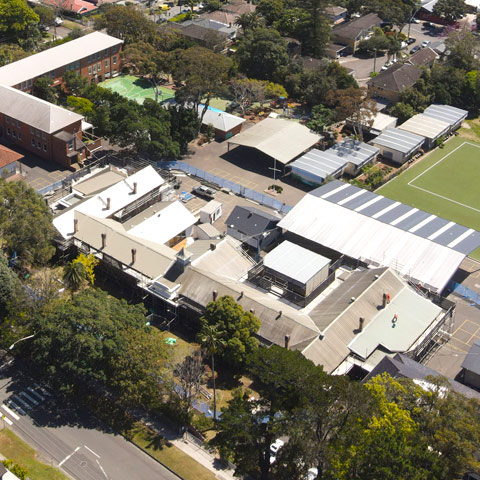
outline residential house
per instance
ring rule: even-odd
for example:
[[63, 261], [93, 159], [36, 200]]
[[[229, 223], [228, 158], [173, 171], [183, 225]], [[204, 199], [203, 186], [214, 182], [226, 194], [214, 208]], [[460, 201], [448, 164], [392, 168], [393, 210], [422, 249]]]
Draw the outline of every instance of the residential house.
[[431, 68], [436, 60], [440, 57], [432, 48], [427, 47], [420, 50], [415, 53], [408, 58], [407, 63], [408, 63], [414, 66], [421, 67], [426, 67]]
[[372, 12], [357, 19], [342, 23], [333, 28], [331, 34], [331, 39], [333, 43], [347, 46], [350, 53], [355, 53], [360, 42], [368, 37], [372, 32], [374, 28], [380, 26], [383, 20], [377, 15]]
[[420, 78], [422, 74], [422, 69], [407, 63], [405, 64], [397, 63], [388, 69], [379, 73], [367, 82], [369, 94], [373, 97], [380, 97], [388, 100], [393, 103], [397, 103], [400, 99], [401, 93], [408, 88], [412, 87]]
[[56, 162], [68, 168], [75, 163], [83, 161], [88, 156], [89, 151], [82, 139], [82, 116], [11, 87], [0, 85], [0, 138], [3, 143], [19, 147], [33, 153], [44, 160]]
[[[21, 167], [20, 162], [24, 157], [23, 155], [1, 144], [0, 145], [0, 176], [4, 178], [9, 178], [21, 172]], [[1, 132], [1, 125], [0, 130]], [[1, 142], [1, 136], [0, 139]]]
[[330, 6], [326, 8], [325, 13], [327, 17], [334, 25], [336, 25], [346, 21], [347, 17], [347, 9], [339, 6]]
[[[245, 119], [228, 113], [214, 110], [208, 108], [202, 120], [202, 125], [205, 129], [208, 125], [213, 125], [215, 132], [215, 138], [218, 140], [226, 140], [241, 132], [243, 123], [245, 123]], [[203, 110], [203, 106], [198, 106], [199, 114], [200, 116]]]
[[68, 12], [81, 16], [87, 15], [98, 10], [97, 5], [90, 1], [82, 0], [62, 0], [60, 5], [58, 1], [59, 0], [40, 0], [43, 4], [55, 7], [61, 6], [61, 10]]
[[86, 78], [92, 83], [97, 83], [116, 75], [121, 71], [121, 58], [120, 53], [123, 41], [100, 32], [94, 32], [89, 34], [36, 54], [6, 65], [0, 68], [0, 84], [10, 86], [26, 92], [30, 92], [35, 79], [44, 76], [49, 78], [54, 86], [62, 85], [64, 72], [73, 71]]
[[232, 0], [232, 1], [223, 5], [221, 9], [236, 16], [237, 17], [243, 14], [248, 14], [252, 13], [256, 11], [256, 6], [252, 1], [238, 0]]

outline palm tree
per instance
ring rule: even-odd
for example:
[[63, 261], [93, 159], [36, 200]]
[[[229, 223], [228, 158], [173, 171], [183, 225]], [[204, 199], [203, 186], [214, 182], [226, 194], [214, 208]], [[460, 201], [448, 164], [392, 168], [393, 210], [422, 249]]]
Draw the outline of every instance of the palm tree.
[[248, 29], [254, 29], [258, 27], [263, 26], [263, 18], [256, 12], [252, 12], [248, 13], [243, 13], [236, 19], [235, 24], [241, 28], [244, 34]]
[[215, 373], [215, 367], [214, 358], [215, 354], [225, 348], [226, 344], [225, 340], [222, 338], [223, 332], [220, 331], [217, 326], [211, 325], [204, 325], [198, 335], [198, 340], [207, 353], [211, 356], [212, 366], [213, 399], [214, 421], [214, 426], [216, 426], [216, 396]]
[[86, 279], [86, 273], [85, 268], [83, 264], [79, 262], [70, 262], [65, 266], [64, 273], [63, 277], [68, 286], [72, 291], [72, 292], [78, 290]]

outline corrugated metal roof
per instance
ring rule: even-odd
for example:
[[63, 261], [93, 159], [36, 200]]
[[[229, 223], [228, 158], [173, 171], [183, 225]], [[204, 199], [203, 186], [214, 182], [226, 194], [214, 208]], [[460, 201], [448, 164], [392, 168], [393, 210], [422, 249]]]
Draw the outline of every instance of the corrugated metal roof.
[[82, 120], [83, 116], [13, 88], [4, 85], [0, 85], [0, 112], [21, 122], [44, 132], [49, 133], [54, 133], [74, 123]]
[[468, 111], [447, 105], [433, 104], [426, 108], [423, 114], [436, 120], [449, 123], [451, 127], [452, 126], [464, 120], [468, 116]]
[[397, 128], [405, 131], [422, 136], [429, 139], [435, 139], [447, 133], [450, 127], [450, 125], [444, 121], [438, 120], [423, 114], [416, 114]]
[[279, 224], [281, 228], [354, 258], [376, 266], [389, 266], [403, 275], [407, 276], [433, 290], [441, 291], [467, 254], [480, 246], [480, 233], [419, 210], [339, 181], [332, 181], [324, 187], [319, 187], [305, 196], [287, 215]]
[[[207, 125], [212, 124], [214, 128], [219, 130], [223, 132], [227, 132], [231, 130], [241, 124], [245, 122], [245, 119], [225, 112], [220, 112], [209, 109], [208, 108], [202, 120], [203, 125]], [[202, 113], [204, 106], [200, 105], [198, 109], [199, 116]]]
[[388, 128], [370, 142], [375, 145], [379, 145], [403, 153], [404, 155], [408, 155], [412, 152], [421, 147], [425, 140], [425, 138], [406, 131], [400, 130], [397, 128]]
[[255, 148], [277, 160], [281, 163], [286, 164], [310, 148], [321, 140], [321, 136], [313, 133], [306, 127], [294, 121], [270, 118], [266, 118], [252, 127], [235, 136], [227, 141], [232, 144]]
[[284, 241], [270, 252], [265, 255], [264, 260], [264, 266], [301, 283], [306, 284], [309, 280], [330, 263], [330, 259], [288, 241]]
[[101, 32], [94, 32], [89, 34], [55, 47], [51, 48], [4, 66], [0, 68], [0, 84], [15, 86], [27, 80], [38, 77], [64, 66], [116, 45], [121, 45], [123, 41]]

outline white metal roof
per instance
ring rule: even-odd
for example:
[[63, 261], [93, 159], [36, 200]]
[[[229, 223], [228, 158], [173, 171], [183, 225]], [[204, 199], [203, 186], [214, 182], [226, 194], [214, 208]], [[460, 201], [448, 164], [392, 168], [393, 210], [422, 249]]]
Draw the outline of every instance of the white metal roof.
[[287, 215], [279, 224], [281, 228], [356, 259], [377, 266], [387, 266], [432, 290], [441, 291], [455, 272], [467, 253], [478, 247], [480, 239], [478, 232], [469, 229], [427, 213], [339, 181], [334, 181], [307, 194]]
[[4, 66], [0, 68], [0, 84], [12, 86], [18, 85], [24, 81], [38, 77], [76, 61], [87, 57], [92, 54], [123, 43], [123, 41], [101, 32], [94, 32], [63, 44], [30, 56]]
[[423, 114], [416, 114], [398, 127], [399, 129], [423, 136], [429, 139], [435, 139], [447, 133], [450, 127], [450, 125], [444, 121], [438, 120]]
[[222, 205], [222, 203], [215, 200], [211, 200], [201, 208], [200, 211], [201, 212], [208, 214], [212, 214], [218, 210]]
[[264, 266], [301, 283], [305, 284], [320, 271], [330, 263], [330, 259], [322, 256], [288, 241], [284, 241], [270, 252], [265, 255], [264, 260]]
[[11, 87], [0, 85], [0, 112], [21, 122], [47, 133], [54, 133], [74, 123], [83, 120], [82, 116], [68, 110], [45, 101]]
[[424, 137], [396, 128], [388, 128], [370, 142], [375, 145], [379, 145], [402, 153], [407, 156], [412, 152], [421, 147], [425, 140]]
[[[245, 119], [225, 112], [220, 112], [209, 109], [207, 109], [202, 122], [203, 125], [207, 125], [211, 124], [217, 129], [224, 132], [228, 132], [239, 125], [245, 122]], [[199, 116], [203, 110], [203, 104], [198, 107]]]
[[[157, 243], [164, 244], [196, 223], [197, 219], [181, 202], [175, 201], [139, 224], [128, 230], [128, 233], [136, 237], [152, 241]], [[127, 220], [125, 225], [127, 229], [129, 228]]]
[[372, 133], [379, 132], [379, 133], [390, 127], [395, 127], [397, 122], [397, 118], [387, 115], [381, 112], [377, 112], [373, 120], [373, 124], [369, 127], [371, 132]]
[[436, 120], [440, 120], [442, 122], [447, 122], [451, 127], [462, 121], [467, 117], [468, 111], [447, 105], [433, 104], [426, 108], [423, 114]]
[[442, 309], [427, 299], [417, 294], [406, 286], [391, 302], [385, 309], [380, 310], [376, 317], [368, 323], [365, 329], [352, 340], [348, 346], [352, 352], [365, 359], [380, 345], [392, 352], [407, 352], [438, 316]]
[[[54, 226], [64, 239], [68, 239], [72, 237], [74, 224], [74, 212], [77, 211], [99, 218], [106, 218], [140, 198], [149, 192], [159, 187], [164, 183], [164, 179], [157, 173], [153, 167], [149, 166], [119, 182], [62, 214], [55, 217], [53, 221]], [[134, 187], [132, 183], [137, 182], [137, 193], [133, 194]], [[106, 210], [107, 198], [110, 198], [110, 209]]]
[[286, 164], [307, 150], [320, 141], [322, 137], [312, 132], [306, 127], [294, 121], [274, 118], [267, 118], [232, 138], [227, 141], [232, 144], [255, 148], [277, 160], [281, 163]]

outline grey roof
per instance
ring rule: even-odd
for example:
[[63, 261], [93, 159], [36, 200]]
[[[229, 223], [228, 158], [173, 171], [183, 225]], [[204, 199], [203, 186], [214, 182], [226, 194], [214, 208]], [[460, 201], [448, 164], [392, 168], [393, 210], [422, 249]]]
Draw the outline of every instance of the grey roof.
[[329, 175], [335, 175], [339, 173], [350, 163], [357, 167], [361, 167], [373, 159], [379, 152], [378, 148], [369, 145], [356, 140], [347, 139], [337, 144], [333, 147], [325, 151], [313, 149], [301, 157], [290, 164], [293, 170], [299, 170], [323, 180]]
[[76, 61], [87, 57], [92, 54], [96, 53], [116, 45], [121, 45], [124, 41], [100, 32], [94, 32], [89, 34], [44, 51], [38, 53], [4, 66], [0, 68], [0, 84], [12, 86], [20, 84], [24, 81], [38, 77]]
[[330, 259], [288, 241], [283, 242], [264, 256], [264, 266], [298, 282], [305, 284], [320, 271], [330, 264]]
[[70, 111], [8, 86], [0, 85], [0, 112], [46, 133], [55, 133], [74, 123], [83, 120], [82, 116]]
[[236, 206], [228, 218], [226, 219], [225, 224], [247, 235], [256, 235], [265, 231], [273, 221], [276, 225], [280, 220], [280, 218], [253, 207], [247, 206]]
[[400, 152], [406, 156], [410, 154], [421, 147], [425, 140], [425, 138], [421, 136], [396, 128], [387, 128], [378, 136], [371, 141], [375, 145], [379, 145]]
[[291, 120], [267, 118], [228, 140], [228, 143], [248, 147], [255, 148], [282, 163], [286, 164], [312, 147], [321, 140], [322, 137], [312, 132], [305, 126]]
[[451, 127], [463, 121], [468, 115], [468, 111], [447, 105], [433, 104], [426, 108], [423, 113], [425, 115], [432, 118], [443, 122], [447, 122]]
[[79, 182], [72, 186], [72, 189], [86, 196], [95, 194], [125, 179], [127, 175], [118, 170], [107, 167], [106, 169], [93, 176]]
[[431, 48], [427, 47], [422, 49], [418, 51], [408, 58], [408, 62], [412, 64], [412, 65], [423, 66], [435, 61], [438, 57], [438, 54]]
[[326, 16], [335, 16], [340, 15], [347, 12], [347, 9], [339, 6], [330, 6], [325, 9]]
[[336, 204], [348, 209], [390, 225], [443, 246], [446, 246], [463, 254], [467, 254], [480, 246], [480, 233], [474, 230], [401, 203], [338, 180], [335, 180], [314, 190], [309, 194]]
[[382, 20], [379, 16], [373, 13], [370, 13], [357, 19], [346, 22], [339, 25], [333, 28], [332, 33], [335, 35], [339, 35], [346, 38], [355, 39], [365, 30], [381, 24]]
[[[394, 378], [408, 378], [412, 380], [424, 380], [428, 377], [443, 377], [438, 372], [420, 363], [401, 353], [397, 353], [393, 357], [385, 356], [367, 376], [362, 382], [366, 382], [383, 373], [387, 373]], [[464, 395], [469, 398], [473, 398], [480, 399], [480, 393], [452, 379], [448, 379], [452, 389], [456, 392]]]
[[462, 364], [462, 368], [478, 375], [480, 375], [480, 340], [476, 340], [473, 344], [465, 358]]
[[368, 81], [367, 84], [383, 90], [391, 91], [399, 93], [412, 86], [419, 80], [422, 74], [422, 70], [415, 66], [405, 63], [406, 64], [397, 63], [386, 70], [379, 73]]

